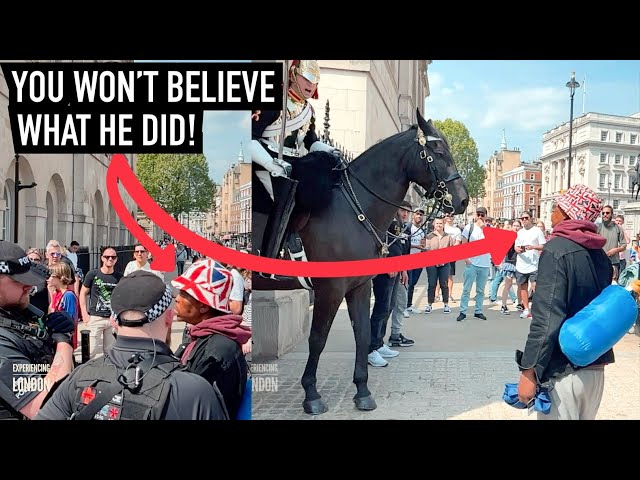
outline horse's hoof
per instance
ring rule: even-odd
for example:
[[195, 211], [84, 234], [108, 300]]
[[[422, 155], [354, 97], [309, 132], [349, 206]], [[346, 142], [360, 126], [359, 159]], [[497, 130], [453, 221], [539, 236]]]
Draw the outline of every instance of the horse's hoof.
[[367, 411], [375, 410], [377, 407], [376, 403], [372, 395], [369, 395], [365, 397], [354, 397], [353, 400], [357, 409]]
[[328, 411], [328, 408], [324, 401], [320, 398], [317, 399], [308, 401], [308, 400], [303, 401], [303, 406], [305, 413], [312, 415], [319, 415], [324, 413]]

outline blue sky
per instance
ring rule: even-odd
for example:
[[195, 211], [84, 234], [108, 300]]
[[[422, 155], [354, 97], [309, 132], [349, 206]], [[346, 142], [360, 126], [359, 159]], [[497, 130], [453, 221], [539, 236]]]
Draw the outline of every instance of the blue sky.
[[585, 112], [593, 112], [618, 115], [629, 115], [640, 112], [640, 61], [583, 61], [556, 60], [524, 61], [490, 61], [486, 60], [462, 61], [433, 60], [428, 69], [430, 95], [425, 102], [425, 117], [440, 120], [451, 118], [465, 124], [478, 147], [480, 164], [484, 164], [495, 150], [499, 150], [504, 128], [508, 149], [519, 147], [522, 161], [530, 161], [539, 158], [542, 148], [542, 135], [547, 131], [570, 119], [570, 101], [569, 90], [566, 86], [573, 70], [581, 87], [577, 89], [574, 98], [574, 119], [583, 113], [583, 83], [586, 74]]

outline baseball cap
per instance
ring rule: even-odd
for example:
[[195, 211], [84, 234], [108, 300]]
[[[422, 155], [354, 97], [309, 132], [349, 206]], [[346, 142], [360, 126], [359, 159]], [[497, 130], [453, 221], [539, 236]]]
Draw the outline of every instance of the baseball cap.
[[172, 285], [178, 289], [189, 294], [201, 303], [209, 306], [214, 309], [224, 313], [231, 313], [228, 306], [229, 298], [233, 282], [233, 277], [230, 271], [214, 260], [209, 258], [204, 259], [192, 265], [185, 271], [183, 275], [177, 277], [172, 281]]
[[25, 285], [33, 286], [42, 284], [49, 277], [49, 271], [47, 267], [35, 263], [30, 260], [23, 249], [18, 245], [14, 243], [6, 241], [0, 241], [0, 274], [9, 276], [14, 280]]
[[[119, 325], [128, 326], [139, 326], [153, 321], [160, 317], [171, 305], [173, 298], [171, 287], [165, 283], [161, 278], [154, 273], [143, 270], [138, 270], [122, 278], [116, 285], [111, 296], [111, 307], [112, 313]], [[123, 320], [118, 317], [121, 313], [129, 310], [137, 311], [144, 314], [145, 318], [133, 320]]]
[[481, 206], [476, 208], [476, 213], [484, 213], [482, 214], [487, 215], [487, 209], [484, 207]]

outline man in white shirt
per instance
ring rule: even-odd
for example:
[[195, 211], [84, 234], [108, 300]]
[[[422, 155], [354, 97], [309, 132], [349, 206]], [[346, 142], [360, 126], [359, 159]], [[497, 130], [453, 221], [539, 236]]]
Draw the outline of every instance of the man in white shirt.
[[[460, 313], [456, 321], [465, 321], [472, 285], [476, 284], [475, 308], [474, 317], [483, 320], [488, 320], [483, 313], [484, 292], [489, 274], [491, 263], [490, 254], [487, 253], [473, 257], [464, 260], [465, 264], [465, 269], [463, 275], [463, 290], [460, 302]], [[485, 227], [485, 220], [487, 213], [486, 207], [477, 207], [475, 220], [464, 227], [456, 244], [461, 244], [473, 241], [481, 240], [485, 238], [483, 231]]]
[[[460, 238], [461, 230], [453, 224], [453, 216], [449, 213], [444, 213], [444, 232], [452, 236], [456, 243]], [[453, 277], [456, 272], [456, 261], [452, 261], [450, 264], [450, 271], [448, 280], [449, 296], [449, 300], [454, 303], [455, 301], [452, 295], [453, 281]], [[440, 297], [440, 290], [439, 285], [436, 289], [436, 297]]]
[[546, 242], [545, 236], [541, 229], [534, 224], [530, 212], [524, 212], [521, 218], [523, 228], [518, 231], [514, 249], [518, 255], [516, 259], [516, 280], [519, 291], [519, 297], [523, 303], [523, 311], [519, 318], [530, 318], [529, 303], [529, 284], [531, 284], [531, 291], [535, 293], [535, 288], [538, 266], [538, 262], [543, 246]]
[[155, 274], [159, 277], [164, 281], [164, 274], [161, 272], [152, 269], [150, 264], [148, 260], [149, 254], [148, 250], [141, 244], [139, 243], [134, 246], [134, 260], [130, 261], [127, 265], [124, 272], [123, 276], [127, 276], [135, 271], [142, 270], [148, 271]]
[[74, 240], [74, 241], [71, 242], [67, 252], [66, 257], [72, 262], [74, 267], [77, 269], [78, 268], [78, 264], [77, 251], [78, 251], [80, 246], [78, 242]]

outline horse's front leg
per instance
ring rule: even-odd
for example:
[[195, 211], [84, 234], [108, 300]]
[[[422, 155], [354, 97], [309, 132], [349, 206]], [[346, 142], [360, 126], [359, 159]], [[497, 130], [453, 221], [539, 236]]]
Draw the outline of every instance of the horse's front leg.
[[316, 415], [324, 413], [329, 409], [322, 399], [316, 388], [317, 379], [316, 374], [320, 356], [326, 344], [330, 329], [340, 304], [344, 298], [343, 295], [334, 292], [316, 289], [314, 303], [312, 323], [309, 339], [309, 354], [308, 359], [301, 383], [305, 391], [305, 399], [303, 403], [304, 411], [309, 414]]
[[357, 388], [357, 392], [353, 400], [357, 408], [361, 410], [374, 410], [377, 406], [374, 399], [369, 390], [367, 385], [368, 377], [368, 351], [371, 338], [370, 308], [371, 286], [371, 282], [370, 280], [347, 293], [346, 297], [349, 314], [353, 328], [356, 346], [356, 356], [354, 374], [353, 380]]

